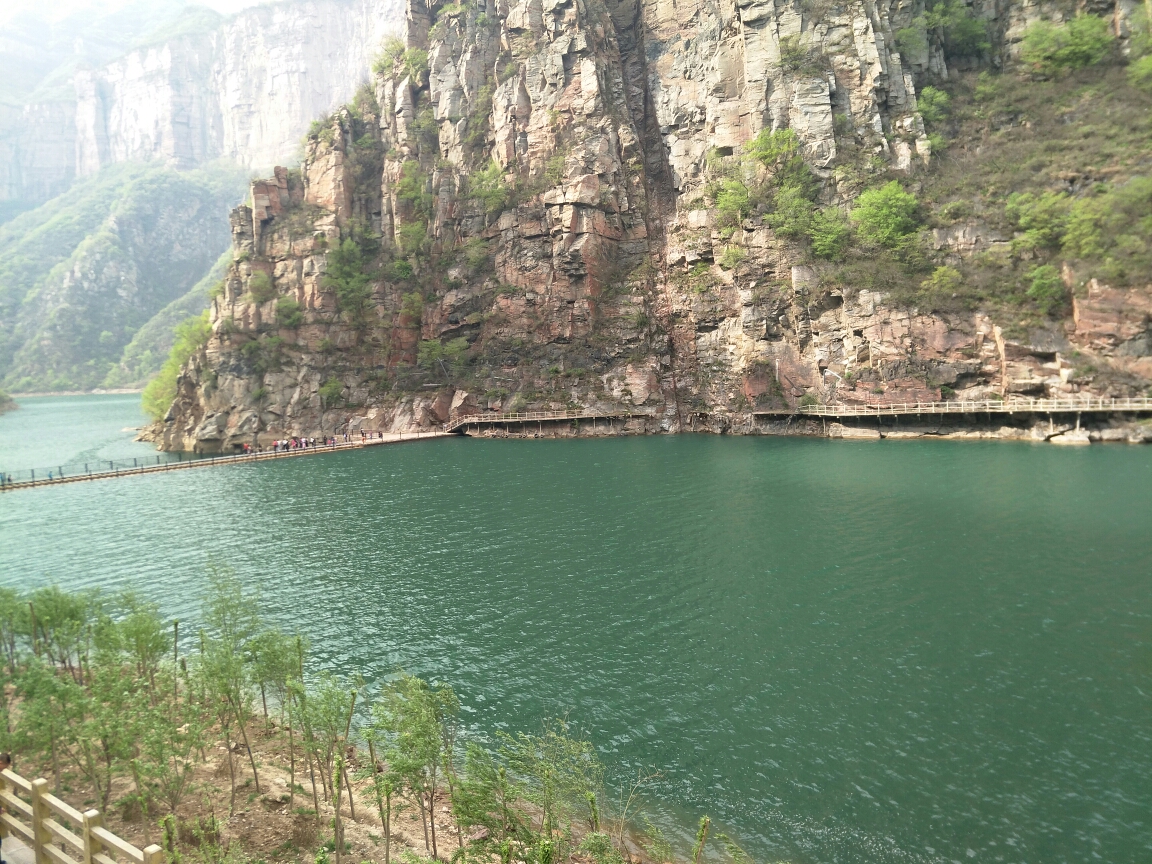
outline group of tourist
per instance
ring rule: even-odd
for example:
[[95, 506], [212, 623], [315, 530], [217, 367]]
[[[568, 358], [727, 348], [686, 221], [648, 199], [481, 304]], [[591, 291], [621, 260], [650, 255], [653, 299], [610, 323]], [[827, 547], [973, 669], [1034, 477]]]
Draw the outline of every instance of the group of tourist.
[[[319, 446], [335, 446], [339, 443], [350, 443], [353, 439], [352, 435], [345, 433], [339, 436], [330, 436], [319, 439], [307, 436], [293, 436], [287, 439], [277, 439], [273, 441], [269, 449], [274, 453], [287, 452], [309, 449]], [[261, 446], [254, 447], [250, 444], [244, 442], [241, 446], [243, 454], [248, 455], [265, 452], [265, 448]], [[382, 433], [361, 431], [360, 435], [362, 443], [366, 438], [382, 437]]]

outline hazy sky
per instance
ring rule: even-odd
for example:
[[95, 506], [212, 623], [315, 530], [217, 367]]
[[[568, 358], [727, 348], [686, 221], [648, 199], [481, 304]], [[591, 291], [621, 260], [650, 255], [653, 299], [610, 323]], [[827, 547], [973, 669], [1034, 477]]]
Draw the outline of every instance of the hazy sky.
[[[44, 0], [4, 0], [0, 5], [0, 21], [6, 20], [21, 12], [31, 10], [43, 13], [50, 9], [48, 16], [51, 20], [59, 20], [77, 10], [85, 8], [98, 8], [111, 10], [128, 4], [126, 0], [54, 0], [49, 4], [45, 4]], [[188, 5], [205, 5], [225, 14], [232, 13], [248, 6], [256, 5], [262, 0], [195, 0]]]

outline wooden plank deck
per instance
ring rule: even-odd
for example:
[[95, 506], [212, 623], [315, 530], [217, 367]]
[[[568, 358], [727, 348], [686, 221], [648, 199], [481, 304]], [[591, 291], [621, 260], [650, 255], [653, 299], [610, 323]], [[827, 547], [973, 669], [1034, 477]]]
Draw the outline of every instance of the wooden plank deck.
[[759, 416], [796, 416], [855, 417], [956, 415], [973, 414], [1059, 414], [1096, 412], [1101, 413], [1152, 413], [1152, 398], [1135, 397], [1122, 399], [1078, 398], [1038, 399], [1012, 398], [1005, 400], [953, 401], [877, 404], [838, 404], [755, 410], [753, 414]]
[[456, 432], [468, 426], [497, 425], [508, 423], [516, 423], [575, 420], [587, 419], [598, 420], [627, 419], [637, 415], [631, 412], [623, 412], [607, 413], [589, 410], [573, 410], [569, 411], [545, 412], [491, 413], [469, 415], [458, 418], [445, 425], [445, 432], [451, 433]]

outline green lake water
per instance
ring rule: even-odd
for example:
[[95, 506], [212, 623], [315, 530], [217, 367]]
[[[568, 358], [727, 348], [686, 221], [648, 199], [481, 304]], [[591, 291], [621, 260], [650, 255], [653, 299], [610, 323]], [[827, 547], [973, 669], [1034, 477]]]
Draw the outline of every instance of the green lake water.
[[[360, 673], [374, 683], [397, 667], [450, 682], [460, 694], [470, 735], [539, 727], [542, 718], [567, 713], [597, 745], [616, 783], [650, 765], [664, 772], [647, 797], [663, 823], [685, 832], [705, 812], [762, 862], [1152, 861], [1152, 447], [1063, 448], [1006, 443], [874, 442], [682, 436], [570, 441], [439, 440], [311, 457], [26, 490], [0, 495], [0, 584], [138, 589], [193, 626], [208, 559], [228, 563], [263, 594], [268, 617], [311, 634], [315, 667]], [[87, 445], [82, 421], [64, 439], [70, 449], [139, 447], [106, 431], [140, 423], [135, 402], [80, 396], [63, 415], [124, 411]], [[11, 443], [46, 435], [47, 414], [28, 399], [24, 410], [0, 417], [0, 468], [13, 469]]]

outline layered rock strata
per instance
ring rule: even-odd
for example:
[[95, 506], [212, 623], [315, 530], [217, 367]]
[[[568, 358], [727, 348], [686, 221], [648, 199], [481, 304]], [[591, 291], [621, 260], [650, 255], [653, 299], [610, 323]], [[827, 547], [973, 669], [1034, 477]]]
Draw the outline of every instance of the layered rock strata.
[[[1073, 320], [1025, 332], [1008, 331], [986, 313], [930, 314], [898, 305], [883, 292], [827, 283], [821, 270], [759, 215], [722, 227], [704, 195], [712, 165], [735, 159], [762, 130], [793, 129], [827, 206], [844, 205], [854, 193], [849, 165], [872, 164], [913, 179], [933, 158], [917, 104], [917, 78], [950, 74], [939, 37], [925, 30], [921, 3], [784, 4], [739, 0], [480, 0], [473, 6], [432, 6], [409, 0], [405, 54], [375, 78], [376, 103], [344, 111], [310, 141], [300, 176], [278, 169], [232, 217], [235, 262], [212, 310], [213, 336], [184, 371], [175, 403], [153, 433], [164, 448], [214, 450], [292, 434], [429, 428], [466, 413], [576, 407], [643, 416], [627, 428], [638, 431], [795, 432], [797, 424], [755, 421], [753, 411], [817, 400], [873, 404], [1060, 394], [1128, 395], [1152, 377], [1148, 291], [1092, 284], [1076, 299]], [[996, 38], [995, 62], [1036, 9], [1011, 3], [1006, 10], [982, 9]], [[974, 228], [939, 232], [933, 241], [944, 256], [998, 243]], [[851, 426], [804, 422], [801, 431], [852, 436]], [[918, 33], [922, 48], [900, 55], [897, 33]], [[989, 434], [1056, 437], [1029, 429]]]

